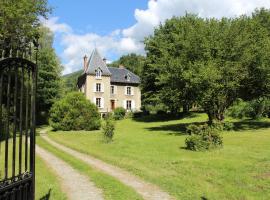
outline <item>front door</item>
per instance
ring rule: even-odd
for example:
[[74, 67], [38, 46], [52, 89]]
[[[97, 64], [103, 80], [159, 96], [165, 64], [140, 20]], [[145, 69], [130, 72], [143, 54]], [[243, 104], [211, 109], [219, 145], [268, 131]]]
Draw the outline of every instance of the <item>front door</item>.
[[111, 110], [114, 110], [115, 108], [115, 100], [111, 100]]

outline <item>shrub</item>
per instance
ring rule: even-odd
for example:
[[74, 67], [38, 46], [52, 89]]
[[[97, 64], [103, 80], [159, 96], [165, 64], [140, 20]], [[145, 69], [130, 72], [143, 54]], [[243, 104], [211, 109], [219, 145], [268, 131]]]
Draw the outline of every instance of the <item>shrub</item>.
[[75, 130], [94, 130], [99, 129], [101, 124], [100, 115], [96, 106], [89, 101], [85, 97], [82, 93], [77, 92], [73, 92], [68, 94], [63, 98], [55, 103], [52, 107], [50, 111], [50, 117], [49, 122], [54, 130], [62, 130], [66, 131]]
[[204, 125], [200, 125], [192, 124], [188, 126], [187, 126], [186, 130], [187, 134], [192, 135], [192, 134], [196, 134], [196, 135], [200, 134], [201, 130], [202, 132], [203, 126]]
[[158, 110], [156, 114], [159, 115], [166, 115], [168, 113], [166, 111], [162, 110]]
[[113, 113], [113, 116], [115, 120], [120, 120], [124, 118], [126, 114], [126, 110], [123, 108], [121, 107], [119, 107], [115, 109]]
[[103, 125], [102, 123], [102, 128], [104, 136], [105, 143], [106, 141], [107, 143], [112, 141], [114, 134], [115, 126], [115, 122], [113, 118], [112, 119], [111, 115], [107, 115], [104, 120]]
[[224, 122], [223, 125], [223, 130], [230, 131], [234, 129], [234, 124], [230, 122]]
[[223, 139], [219, 133], [218, 134], [218, 130], [212, 127], [204, 125], [197, 128], [192, 127], [193, 132], [194, 131], [191, 135], [187, 137], [185, 142], [186, 144], [186, 148], [193, 151], [203, 151], [217, 148], [222, 147], [223, 143]]
[[256, 99], [251, 101], [243, 101], [242, 99], [238, 99], [229, 109], [228, 108], [227, 115], [232, 117], [241, 119], [246, 117], [247, 118], [255, 119], [263, 117], [267, 117], [269, 116], [270, 108], [270, 101], [269, 99], [261, 98], [260, 99]]
[[[144, 112], [138, 111], [133, 113], [133, 118], [140, 118], [144, 116], [145, 115]], [[146, 115], [150, 115], [148, 114], [146, 113]]]

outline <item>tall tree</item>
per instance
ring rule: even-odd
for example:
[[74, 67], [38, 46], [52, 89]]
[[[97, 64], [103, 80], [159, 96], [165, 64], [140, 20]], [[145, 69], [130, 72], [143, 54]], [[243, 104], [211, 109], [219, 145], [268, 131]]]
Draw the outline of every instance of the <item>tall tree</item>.
[[269, 95], [270, 69], [270, 45], [269, 28], [270, 14], [269, 10], [262, 9], [255, 11], [251, 17], [243, 16], [238, 18], [230, 19], [224, 18], [220, 20], [214, 19], [203, 19], [196, 16], [187, 14], [186, 16], [177, 18], [172, 18], [155, 30], [155, 34], [145, 40], [147, 55], [146, 65], [143, 71], [143, 88], [145, 95], [144, 103], [153, 99], [161, 101], [168, 106], [171, 111], [178, 111], [181, 106], [187, 107], [194, 102], [199, 103], [207, 113], [210, 121], [215, 120], [223, 120], [225, 111], [238, 97], [255, 98]]
[[145, 57], [140, 55], [139, 55], [132, 53], [131, 54], [125, 55], [120, 57], [120, 59], [110, 64], [110, 66], [117, 67], [120, 65], [122, 65], [124, 66], [132, 72], [140, 76], [142, 71], [143, 65], [144, 67]]
[[50, 30], [44, 27], [40, 27], [40, 47], [38, 59], [38, 78], [37, 99], [37, 103], [38, 101], [37, 108], [38, 112], [46, 115], [54, 102], [61, 96], [61, 84], [62, 86], [61, 79], [61, 74], [62, 68], [59, 60], [53, 48], [53, 35]]
[[40, 25], [39, 16], [46, 17], [50, 9], [47, 4], [47, 0], [21, 0], [17, 1], [11, 0], [0, 0], [0, 42], [6, 49], [10, 49], [11, 47], [16, 48], [23, 48], [23, 46], [31, 41], [37, 37], [39, 32], [38, 28]]

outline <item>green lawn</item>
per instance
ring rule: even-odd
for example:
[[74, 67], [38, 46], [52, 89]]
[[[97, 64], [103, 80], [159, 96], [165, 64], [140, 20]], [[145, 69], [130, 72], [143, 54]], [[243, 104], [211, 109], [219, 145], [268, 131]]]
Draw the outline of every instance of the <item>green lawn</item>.
[[178, 199], [199, 199], [204, 197], [208, 199], [270, 199], [270, 121], [235, 121], [236, 131], [224, 133], [224, 148], [209, 152], [193, 152], [183, 149], [186, 136], [183, 128], [188, 124], [196, 122], [203, 122], [208, 118], [203, 114], [197, 114], [181, 120], [175, 120], [163, 121], [158, 119], [148, 118], [135, 121], [131, 119], [124, 120], [117, 123], [115, 138], [112, 144], [104, 144], [102, 141], [102, 135], [100, 131], [86, 132], [50, 132], [49, 137], [60, 143], [77, 150], [91, 155], [123, 168], [147, 180], [160, 186]]
[[[62, 193], [60, 186], [60, 183], [58, 179], [53, 172], [50, 167], [47, 166], [39, 156], [36, 156], [36, 200], [38, 200], [42, 198], [47, 199], [43, 197], [49, 197], [49, 199], [62, 200], [66, 200], [66, 196]], [[0, 178], [1, 180], [4, 176], [4, 149], [5, 145], [3, 140], [0, 144]], [[9, 140], [9, 176], [11, 176], [12, 156], [12, 140]], [[18, 143], [17, 141], [16, 158], [17, 159], [16, 166], [16, 175], [18, 172]], [[24, 163], [24, 147], [22, 152], [23, 158], [23, 163]], [[24, 172], [24, 164], [23, 164], [23, 169], [22, 169]], [[24, 140], [23, 143], [24, 145]]]
[[[60, 150], [59, 150], [52, 146], [44, 140], [38, 136], [37, 140], [38, 144], [39, 145], [67, 163], [71, 166], [76, 170], [85, 175], [89, 177], [89, 180], [93, 181], [97, 187], [101, 188], [103, 192], [103, 194], [106, 200], [142, 200], [142, 198], [132, 189], [127, 186], [126, 186], [114, 178], [107, 175], [99, 171], [92, 168], [87, 164], [82, 161], [71, 156]], [[55, 200], [59, 200], [56, 197]]]
[[65, 195], [66, 194], [63, 194], [60, 187], [58, 178], [55, 175], [49, 167], [37, 156], [36, 161], [36, 200], [38, 200], [42, 198], [45, 199], [47, 199], [43, 197], [49, 197], [48, 200], [65, 200], [67, 199]]

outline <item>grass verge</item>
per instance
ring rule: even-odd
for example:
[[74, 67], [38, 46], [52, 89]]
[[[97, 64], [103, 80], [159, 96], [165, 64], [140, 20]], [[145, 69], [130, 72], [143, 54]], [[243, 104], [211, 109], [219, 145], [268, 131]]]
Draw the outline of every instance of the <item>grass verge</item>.
[[206, 152], [193, 152], [184, 149], [186, 136], [185, 131], [186, 126], [193, 123], [202, 123], [207, 120], [207, 116], [203, 114], [196, 114], [182, 119], [160, 119], [156, 120], [146, 119], [139, 119], [135, 120], [129, 119], [124, 120], [117, 123], [114, 141], [109, 144], [102, 143], [102, 135], [100, 131], [50, 132], [49, 137], [55, 141], [81, 152], [88, 154], [112, 164], [128, 170], [132, 173], [139, 176], [148, 181], [159, 186], [178, 199], [236, 199], [255, 200], [270, 199], [270, 124], [269, 120], [257, 121], [252, 121], [246, 120], [233, 122], [236, 126], [235, 131], [223, 133], [224, 141], [224, 148], [218, 150]]

